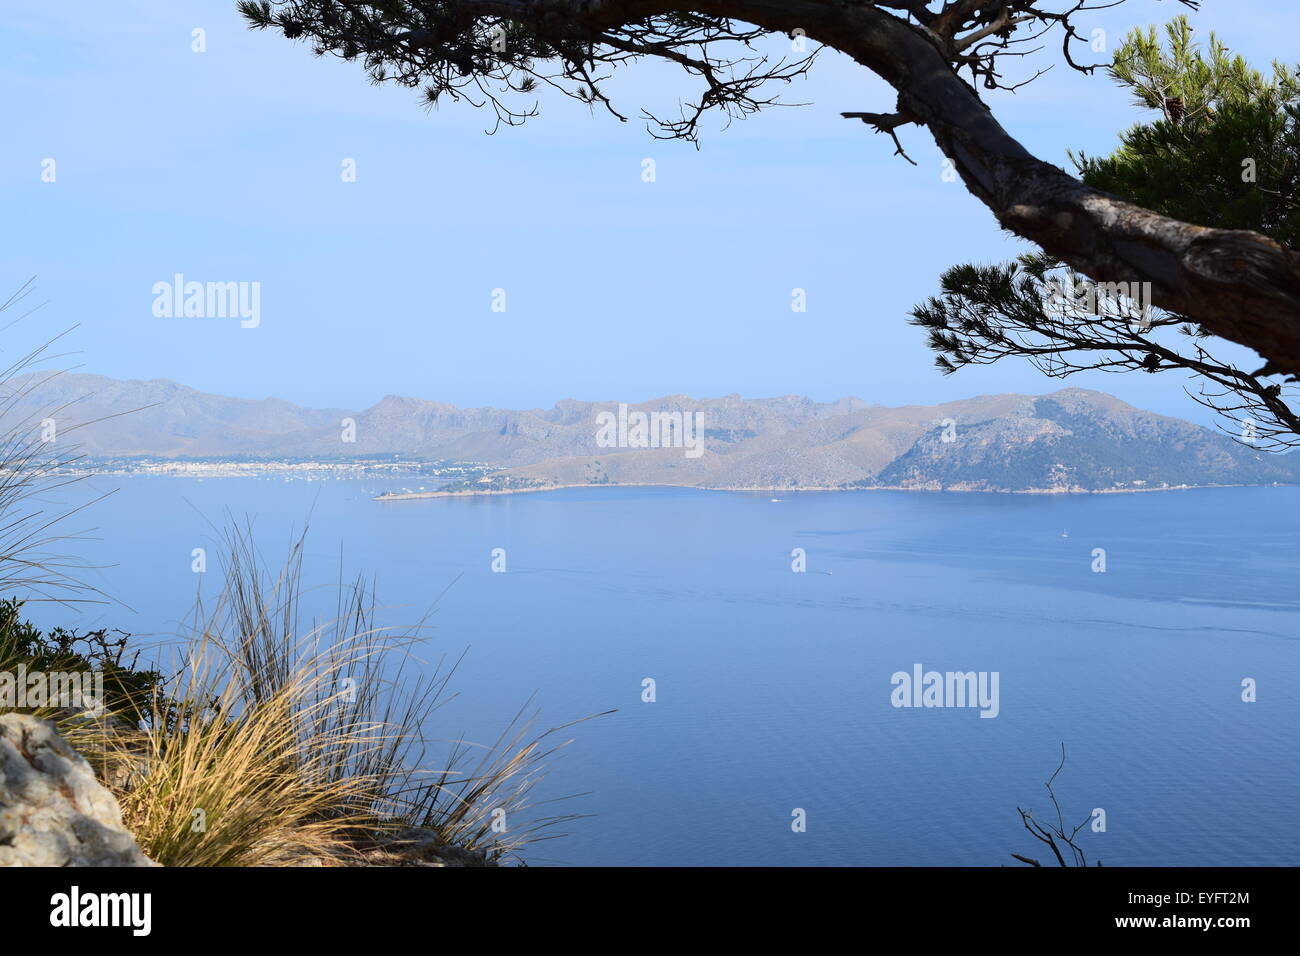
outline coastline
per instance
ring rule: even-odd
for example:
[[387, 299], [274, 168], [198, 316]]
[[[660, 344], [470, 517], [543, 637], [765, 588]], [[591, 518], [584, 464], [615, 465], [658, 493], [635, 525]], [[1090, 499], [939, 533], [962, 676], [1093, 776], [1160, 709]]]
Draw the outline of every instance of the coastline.
[[1230, 484], [1182, 485], [1165, 485], [1157, 487], [1093, 489], [1078, 487], [1063, 488], [999, 489], [954, 487], [884, 486], [856, 487], [834, 486], [762, 487], [721, 487], [668, 483], [635, 482], [631, 483], [557, 483], [524, 488], [418, 492], [386, 493], [372, 497], [372, 501], [388, 501], [435, 498], [476, 497], [537, 493], [580, 488], [612, 488], [667, 487], [719, 492], [774, 493], [788, 494], [813, 492], [894, 491], [925, 493], [1020, 494], [1054, 495], [1061, 494], [1123, 494], [1191, 490], [1213, 488], [1274, 487], [1297, 487], [1281, 483], [1257, 485]]

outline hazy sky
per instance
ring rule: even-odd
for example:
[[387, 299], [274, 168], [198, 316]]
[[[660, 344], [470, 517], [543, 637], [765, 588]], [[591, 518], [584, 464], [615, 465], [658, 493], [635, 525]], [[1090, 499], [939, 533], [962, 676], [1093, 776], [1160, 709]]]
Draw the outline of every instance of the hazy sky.
[[[824, 54], [810, 79], [785, 90], [787, 100], [812, 103], [706, 131], [701, 148], [652, 140], [639, 121], [624, 123], [557, 96], [542, 96], [539, 118], [488, 137], [489, 114], [458, 105], [426, 113], [412, 90], [369, 86], [359, 65], [319, 60], [275, 33], [250, 33], [236, 15], [234, 0], [75, 2], [7, 6], [0, 55], [4, 100], [0, 178], [4, 188], [3, 281], [8, 288], [35, 274], [43, 308], [5, 349], [79, 322], [70, 340], [85, 370], [126, 378], [167, 378], [216, 393], [356, 408], [399, 393], [466, 405], [547, 406], [562, 398], [642, 400], [668, 393], [759, 396], [798, 393], [825, 400], [850, 394], [893, 405], [1004, 391], [1046, 392], [1061, 386], [1018, 362], [941, 376], [905, 313], [933, 290], [942, 268], [965, 259], [997, 261], [1019, 249], [960, 184], [941, 181], [941, 155], [922, 129], [900, 133], [918, 168], [893, 155], [891, 142], [838, 112], [891, 109], [893, 92], [847, 59]], [[1066, 148], [1106, 151], [1138, 114], [1104, 76], [1084, 77], [1058, 64], [1044, 79], [993, 102], [1002, 123], [1041, 157], [1064, 165]], [[1295, 0], [1207, 0], [1193, 19], [1259, 64], [1294, 55]], [[261, 325], [245, 330], [235, 318], [156, 318], [151, 286], [178, 273], [191, 280], [260, 282]], [[1125, 375], [1074, 379], [1160, 411], [1200, 418], [1175, 376]], [[643, 101], [673, 103], [688, 82], [671, 70], [635, 66], [613, 90], [632, 117]], [[1092, 15], [1114, 45], [1132, 25], [1163, 22], [1185, 8], [1169, 0], [1136, 0]], [[791, 312], [791, 289], [807, 289], [807, 313]], [[357, 182], [341, 181], [343, 160], [356, 160]], [[55, 159], [56, 182], [41, 182], [42, 161]], [[496, 288], [506, 289], [506, 313], [489, 308]], [[656, 160], [657, 181], [641, 181], [645, 158]], [[191, 51], [193, 29], [205, 30], [206, 52]], [[1050, 43], [1037, 66], [1060, 59]]]

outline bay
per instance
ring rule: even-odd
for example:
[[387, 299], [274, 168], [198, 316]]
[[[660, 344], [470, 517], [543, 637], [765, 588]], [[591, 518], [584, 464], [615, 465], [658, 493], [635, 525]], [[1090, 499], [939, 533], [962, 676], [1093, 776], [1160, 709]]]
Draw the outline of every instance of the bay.
[[[583, 794], [540, 811], [591, 813], [527, 855], [535, 864], [999, 865], [1044, 849], [1022, 829], [1016, 807], [1050, 810], [1043, 783], [1068, 751], [1055, 789], [1072, 825], [1103, 808], [1107, 830], [1082, 838], [1090, 857], [1109, 865], [1294, 864], [1300, 843], [1289, 816], [1300, 799], [1299, 627], [1300, 488], [1231, 488], [1116, 495], [1027, 495], [848, 492], [753, 494], [670, 488], [607, 487], [497, 496], [374, 502], [372, 495], [401, 485], [388, 479], [302, 480], [126, 477], [88, 479], [89, 490], [116, 492], [89, 511], [97, 534], [69, 548], [104, 567], [92, 580], [122, 604], [80, 609], [30, 606], [41, 623], [123, 628], [148, 652], [179, 630], [198, 593], [215, 590], [219, 528], [248, 518], [269, 565], [281, 561], [295, 533], [310, 522], [306, 579], [324, 615], [340, 573], [374, 575], [386, 624], [413, 624], [432, 607], [429, 658], [468, 651], [431, 735], [489, 743], [532, 694], [544, 727], [615, 708], [566, 732], [574, 740], [542, 785], [544, 795]], [[895, 708], [890, 676], [919, 664], [926, 670], [999, 673], [1000, 707], [994, 720], [970, 708]], [[208, 549], [209, 573], [192, 573], [192, 550]], [[1257, 681], [1258, 701], [1242, 702], [1242, 680]], [[807, 571], [793, 572], [793, 549], [805, 550]], [[505, 549], [506, 573], [491, 571], [496, 548]], [[806, 833], [790, 827], [796, 808], [806, 813]], [[641, 700], [646, 678], [655, 681], [655, 702]], [[1095, 548], [1105, 551], [1105, 572], [1097, 573]]]

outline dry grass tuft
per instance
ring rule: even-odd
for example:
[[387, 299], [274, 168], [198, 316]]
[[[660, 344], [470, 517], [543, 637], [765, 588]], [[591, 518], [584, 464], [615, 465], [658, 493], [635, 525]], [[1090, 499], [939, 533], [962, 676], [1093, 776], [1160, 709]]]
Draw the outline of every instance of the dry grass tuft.
[[535, 817], [533, 794], [552, 758], [569, 742], [556, 737], [567, 725], [537, 733], [522, 709], [470, 768], [473, 745], [456, 741], [434, 771], [428, 769], [431, 747], [422, 732], [445, 695], [456, 666], [440, 661], [431, 668], [412, 653], [426, 641], [375, 626], [373, 592], [362, 579], [341, 591], [337, 614], [328, 624], [299, 627], [303, 538], [298, 538], [282, 571], [266, 574], [245, 528], [227, 535], [224, 587], [212, 611], [199, 610], [179, 673], [148, 713], [137, 715], [139, 729], [80, 741], [104, 765], [144, 765], [137, 783], [120, 795], [125, 819], [147, 854], [165, 865], [206, 866], [360, 862], [366, 850], [410, 840], [413, 827], [423, 840], [481, 852], [489, 862], [516, 859], [523, 846], [554, 835], [556, 825], [577, 818], [573, 813]]

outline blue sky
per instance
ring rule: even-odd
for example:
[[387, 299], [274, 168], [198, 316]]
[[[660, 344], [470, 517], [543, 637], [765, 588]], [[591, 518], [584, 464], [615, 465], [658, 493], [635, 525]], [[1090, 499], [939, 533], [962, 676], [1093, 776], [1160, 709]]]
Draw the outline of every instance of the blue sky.
[[[886, 404], [923, 403], [1000, 391], [1046, 392], [1060, 386], [1019, 362], [941, 376], [905, 313], [934, 289], [939, 271], [960, 260], [1001, 260], [1019, 249], [959, 184], [941, 181], [941, 156], [922, 130], [901, 131], [916, 168], [893, 156], [890, 141], [838, 116], [840, 110], [889, 110], [893, 92], [852, 62], [829, 54], [785, 98], [812, 105], [775, 111], [704, 134], [702, 149], [652, 140], [640, 122], [623, 123], [556, 96], [543, 96], [539, 118], [487, 137], [488, 114], [456, 105], [426, 113], [411, 90], [370, 87], [358, 66], [320, 60], [276, 34], [248, 32], [229, 0], [77, 2], [7, 9], [0, 53], [6, 119], [0, 132], [0, 181], [4, 187], [3, 280], [6, 289], [35, 274], [43, 307], [5, 347], [78, 323], [71, 341], [82, 369], [123, 378], [167, 378], [221, 394], [358, 408], [394, 393], [466, 405], [547, 406], [562, 398], [642, 400], [664, 394], [857, 396]], [[1029, 88], [993, 100], [998, 118], [1040, 156], [1064, 165], [1066, 148], [1103, 152], [1138, 114], [1104, 76], [1083, 77], [1059, 65]], [[1299, 18], [1288, 0], [1207, 0], [1193, 19], [1259, 65], [1293, 55], [1286, 42]], [[259, 281], [262, 324], [247, 330], [231, 319], [157, 318], [150, 287], [177, 274], [203, 281]], [[1204, 420], [1173, 376], [1096, 376], [1073, 379], [1159, 411]], [[643, 102], [672, 103], [688, 81], [670, 70], [636, 66], [611, 89], [633, 117]], [[1114, 45], [1131, 26], [1163, 22], [1184, 9], [1170, 0], [1135, 0], [1092, 15]], [[807, 313], [789, 309], [795, 287], [807, 289]], [[507, 312], [490, 311], [495, 288], [507, 290]], [[339, 177], [346, 157], [357, 161], [357, 182]], [[195, 27], [206, 31], [206, 53], [190, 50]], [[45, 158], [57, 161], [55, 183], [40, 181]], [[656, 161], [656, 182], [640, 179], [645, 157]], [[1060, 58], [1050, 45], [1040, 64]]]

